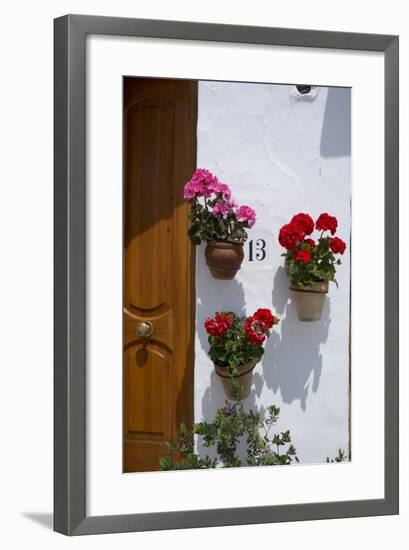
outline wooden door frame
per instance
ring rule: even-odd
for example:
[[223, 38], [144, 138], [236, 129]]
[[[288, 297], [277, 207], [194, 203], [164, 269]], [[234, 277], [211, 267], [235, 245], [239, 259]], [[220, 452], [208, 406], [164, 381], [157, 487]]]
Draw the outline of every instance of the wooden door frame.
[[[184, 372], [183, 385], [188, 387], [185, 391], [175, 392], [175, 419], [172, 430], [172, 442], [176, 443], [179, 436], [179, 429], [181, 421], [191, 429], [194, 421], [194, 390], [195, 354], [196, 298], [195, 286], [196, 276], [196, 247], [191, 242], [187, 233], [189, 225], [189, 205], [185, 200], [182, 204], [175, 202], [174, 207], [178, 212], [174, 228], [177, 242], [185, 238], [188, 255], [186, 263], [187, 270], [186, 285], [182, 291], [187, 293], [187, 299], [189, 306], [187, 328], [188, 326], [188, 339], [189, 345], [186, 351], [186, 362], [187, 366]], [[123, 115], [122, 120], [122, 134], [123, 138], [122, 145], [123, 156], [122, 161], [122, 218], [123, 222], [122, 241], [122, 307], [125, 307], [125, 247], [126, 243], [125, 226], [127, 173], [126, 160], [126, 132], [125, 101], [122, 108]], [[196, 170], [197, 164], [197, 133], [198, 111], [198, 80], [192, 79], [182, 79], [158, 77], [139, 77], [124, 74], [122, 82], [122, 96], [124, 100], [125, 79], [168, 81], [182, 81], [191, 83], [194, 89], [191, 96], [193, 103], [191, 111], [193, 112], [192, 126], [194, 130], [193, 164]], [[132, 472], [125, 469], [126, 422], [125, 415], [126, 390], [125, 375], [125, 358], [123, 353], [122, 372], [122, 423], [123, 437], [122, 454], [123, 474]], [[125, 338], [125, 321], [122, 315], [122, 324], [123, 346]], [[171, 457], [176, 460], [180, 457], [178, 452], [172, 452]], [[179, 402], [179, 394], [183, 398]]]

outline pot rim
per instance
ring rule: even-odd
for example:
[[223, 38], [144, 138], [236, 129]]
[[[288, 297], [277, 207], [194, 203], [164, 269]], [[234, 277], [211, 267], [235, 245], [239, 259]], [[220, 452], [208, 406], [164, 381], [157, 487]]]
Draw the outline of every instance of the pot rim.
[[[329, 289], [328, 290], [329, 284], [329, 280], [322, 280], [316, 282], [310, 287], [306, 287], [300, 283], [299, 282], [298, 286], [290, 285], [290, 289], [295, 292], [301, 292], [312, 293], [321, 294], [328, 293]], [[313, 287], [316, 285], [321, 285], [322, 283], [326, 284], [326, 289], [324, 290], [320, 290]]]
[[243, 247], [244, 245], [244, 243], [233, 243], [225, 241], [207, 241], [207, 245], [211, 245], [216, 246], [223, 248], [238, 247]]
[[[233, 378], [239, 378], [247, 374], [252, 371], [260, 360], [254, 359], [246, 363], [241, 365], [240, 364], [238, 368], [243, 367], [247, 365], [251, 367], [250, 368], [244, 372], [240, 373], [236, 376]], [[216, 374], [222, 378], [223, 378], [227, 379], [231, 377], [218, 372], [217, 369], [227, 369], [228, 367], [226, 366], [218, 365], [215, 363], [213, 363], [215, 368]]]

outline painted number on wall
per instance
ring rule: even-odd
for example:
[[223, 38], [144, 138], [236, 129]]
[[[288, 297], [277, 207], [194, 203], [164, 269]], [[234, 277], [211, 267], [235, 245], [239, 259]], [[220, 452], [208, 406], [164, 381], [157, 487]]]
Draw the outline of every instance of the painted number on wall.
[[256, 240], [250, 240], [248, 243], [248, 254], [249, 262], [258, 261], [260, 262], [266, 259], [266, 240], [260, 238]]

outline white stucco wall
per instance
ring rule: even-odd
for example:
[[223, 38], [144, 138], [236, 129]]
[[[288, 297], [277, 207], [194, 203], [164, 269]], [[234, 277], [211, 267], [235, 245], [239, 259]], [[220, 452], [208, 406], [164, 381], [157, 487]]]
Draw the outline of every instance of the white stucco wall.
[[[216, 409], [223, 405], [225, 397], [208, 355], [207, 336], [203, 328], [204, 319], [219, 310], [232, 310], [238, 313], [251, 314], [259, 307], [269, 307], [281, 318], [280, 324], [266, 344], [263, 361], [254, 370], [252, 391], [244, 404], [260, 407], [273, 403], [281, 407], [281, 418], [276, 430], [290, 429], [300, 462], [323, 462], [326, 456], [335, 456], [338, 448], [348, 449], [349, 291], [350, 274], [349, 265], [350, 205], [350, 89], [315, 88], [310, 95], [300, 96], [294, 86], [245, 83], [199, 82], [198, 166], [207, 168], [232, 187], [233, 195], [238, 202], [253, 207], [257, 213], [257, 223], [250, 232], [250, 239], [265, 238], [267, 256], [264, 262], [248, 262], [248, 245], [242, 269], [233, 281], [219, 281], [212, 278], [204, 261], [203, 246], [197, 249], [196, 291], [197, 297], [197, 327], [195, 349], [195, 420], [211, 419]], [[282, 249], [276, 240], [280, 227], [298, 212], [308, 212], [315, 218], [322, 212], [328, 212], [339, 219], [338, 234], [348, 245], [337, 273], [339, 288], [332, 284], [325, 305], [321, 322], [303, 323], [298, 320], [283, 266]]]

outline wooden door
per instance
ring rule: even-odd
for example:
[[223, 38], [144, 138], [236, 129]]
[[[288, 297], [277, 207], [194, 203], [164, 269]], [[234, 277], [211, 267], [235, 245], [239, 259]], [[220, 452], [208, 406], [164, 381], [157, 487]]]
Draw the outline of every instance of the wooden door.
[[197, 82], [179, 80], [130, 78], [124, 78], [124, 338], [124, 472], [159, 470], [159, 457], [171, 454], [164, 448], [164, 441], [176, 441], [181, 421], [190, 426], [193, 420], [194, 316], [194, 267], [192, 246], [187, 236], [188, 222], [188, 207], [183, 198], [183, 186], [196, 168]]

